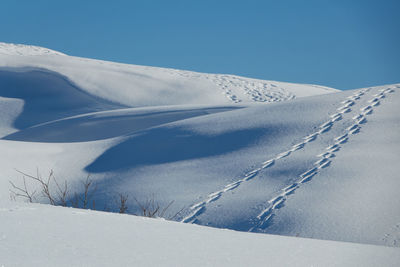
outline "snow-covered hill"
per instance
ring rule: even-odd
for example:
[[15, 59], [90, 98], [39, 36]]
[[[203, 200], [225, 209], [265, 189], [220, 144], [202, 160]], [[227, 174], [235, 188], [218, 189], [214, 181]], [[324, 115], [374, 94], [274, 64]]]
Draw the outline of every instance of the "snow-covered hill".
[[[10, 181], [22, 186], [23, 182], [17, 170], [32, 174], [38, 171], [45, 177], [52, 168], [60, 182], [67, 180], [71, 191], [80, 190], [82, 180], [89, 174], [97, 184], [96, 207], [115, 210], [115, 195], [128, 194], [128, 212], [136, 214], [141, 212], [137, 204], [154, 198], [163, 208], [173, 201], [165, 216], [177, 214], [173, 220], [235, 230], [398, 247], [400, 240], [400, 202], [397, 191], [399, 184], [400, 137], [399, 120], [400, 84], [388, 85], [343, 92], [326, 87], [257, 80], [230, 75], [206, 74], [178, 70], [130, 65], [67, 56], [41, 48], [0, 43], [0, 208], [3, 219], [0, 223], [6, 246], [0, 248], [0, 258], [11, 264], [18, 255], [9, 252], [22, 240], [21, 235], [36, 238], [39, 234], [53, 249], [51, 259], [57, 259], [61, 253], [78, 253], [82, 244], [109, 244], [113, 235], [120, 236], [119, 230], [110, 230], [110, 236], [101, 238], [104, 228], [94, 224], [115, 224], [115, 229], [125, 229], [127, 224], [135, 225], [121, 241], [133, 237], [144, 239], [137, 229], [164, 229], [151, 236], [153, 242], [122, 246], [141, 255], [152, 252], [148, 247], [165, 231], [165, 242], [181, 243], [168, 250], [171, 254], [155, 256], [157, 260], [166, 259], [167, 265], [175, 265], [172, 261], [175, 254], [184, 253], [183, 259], [191, 265], [220, 265], [222, 259], [233, 259], [222, 263], [240, 265], [248, 259], [260, 265], [267, 259], [273, 260], [271, 265], [288, 265], [295, 262], [301, 265], [375, 265], [372, 257], [387, 266], [399, 263], [400, 253], [398, 249], [273, 236], [262, 234], [245, 234], [125, 216], [24, 204], [20, 198], [10, 202]], [[70, 224], [60, 229], [57, 223], [49, 222], [42, 225], [51, 229], [48, 237], [44, 229], [35, 232], [43, 216], [57, 220], [61, 217], [93, 229], [90, 236], [75, 237], [67, 233], [83, 233]], [[21, 251], [40, 265], [52, 265], [53, 261], [41, 261], [30, 249], [36, 245], [30, 241]], [[27, 180], [27, 187], [32, 191], [41, 189], [31, 180]], [[239, 249], [244, 247], [240, 244], [256, 247], [250, 254]], [[212, 260], [203, 264], [205, 257], [198, 256], [201, 249]], [[249, 239], [249, 243], [233, 244], [235, 238]], [[286, 257], [285, 248], [302, 257]], [[325, 256], [338, 248], [332, 262]], [[276, 252], [264, 254], [264, 247], [276, 248]], [[351, 253], [359, 253], [357, 258], [345, 258]], [[86, 262], [94, 264], [95, 256], [90, 256]], [[129, 260], [121, 260], [119, 265], [128, 264]], [[292, 251], [291, 247], [308, 247]], [[18, 233], [18, 221], [23, 229]], [[309, 259], [320, 251], [320, 256]], [[186, 235], [194, 237], [189, 242]]]
[[[0, 43], [0, 70], [17, 72], [24, 77], [14, 77], [21, 83], [27, 84], [48, 79], [45, 84], [57, 83], [59, 90], [66, 91], [69, 87], [74, 86], [91, 95], [126, 106], [133, 107], [185, 104], [219, 104], [280, 101], [312, 95], [324, 94], [338, 91], [331, 88], [314, 85], [303, 85], [246, 78], [233, 75], [209, 74], [162, 68], [122, 64], [98, 60], [74, 57], [45, 52], [35, 53], [35, 51], [51, 51], [34, 47]], [[29, 77], [25, 77], [27, 73]]]

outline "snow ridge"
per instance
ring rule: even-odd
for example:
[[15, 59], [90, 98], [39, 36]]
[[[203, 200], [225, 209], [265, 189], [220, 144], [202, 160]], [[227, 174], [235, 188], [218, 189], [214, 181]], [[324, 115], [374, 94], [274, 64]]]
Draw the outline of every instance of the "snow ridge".
[[243, 103], [273, 102], [289, 100], [302, 97], [332, 93], [341, 91], [328, 87], [306, 84], [298, 84], [249, 78], [225, 74], [213, 74], [167, 68], [145, 66], [126, 64], [69, 56], [53, 50], [41, 47], [15, 44], [0, 43], [0, 68], [9, 71], [47, 70], [65, 77], [78, 87], [90, 94], [124, 106], [135, 107], [192, 104], [209, 104], [224, 105], [230, 103]]
[[[233, 103], [237, 103], [249, 101], [258, 102], [277, 102], [295, 99], [296, 95], [285, 87], [289, 85], [288, 83], [246, 78], [234, 75], [222, 74], [215, 74], [199, 73], [190, 71], [170, 69], [165, 69], [166, 72], [172, 75], [178, 75], [184, 78], [193, 79], [199, 79], [203, 78], [212, 82], [220, 88], [222, 93]], [[332, 92], [336, 89], [317, 85], [313, 85], [304, 85], [312, 88], [321, 89], [327, 92]]]
[[66, 56], [63, 53], [46, 48], [30, 45], [16, 44], [0, 42], [0, 54], [9, 55], [28, 56], [49, 55], [61, 55]]
[[280, 87], [273, 82], [261, 81], [249, 81], [248, 79], [244, 79], [238, 76], [228, 75], [221, 75], [216, 74], [212, 75], [207, 75], [205, 79], [209, 79], [221, 88], [228, 99], [235, 103], [242, 102], [237, 95], [234, 94], [231, 87], [242, 87], [244, 91], [248, 98], [255, 102], [273, 102], [290, 100], [295, 98], [295, 95]]

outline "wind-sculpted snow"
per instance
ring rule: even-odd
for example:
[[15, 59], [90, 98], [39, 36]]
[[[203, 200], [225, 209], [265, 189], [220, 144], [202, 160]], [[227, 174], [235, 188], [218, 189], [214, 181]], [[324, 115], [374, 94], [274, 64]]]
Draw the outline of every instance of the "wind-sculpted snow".
[[124, 107], [88, 94], [83, 90], [74, 85], [64, 77], [56, 73], [40, 70], [28, 70], [24, 71], [10, 70], [0, 70], [0, 97], [19, 99], [24, 101], [24, 105], [22, 113], [18, 115], [14, 122], [14, 127], [21, 129], [25, 128], [49, 121], [89, 112], [114, 109]]
[[98, 140], [123, 136], [153, 127], [168, 123], [198, 116], [202, 116], [215, 113], [238, 109], [239, 107], [225, 106], [227, 107], [197, 107], [193, 106], [187, 107], [175, 107], [146, 108], [138, 108], [118, 109], [110, 111], [98, 112], [80, 115], [36, 125], [11, 134], [4, 137], [4, 139], [11, 140], [29, 141], [38, 142], [81, 142]]
[[14, 127], [14, 121], [19, 115], [22, 111], [23, 109], [24, 101], [20, 99], [13, 98], [9, 98], [1, 97], [0, 95], [0, 105], [1, 109], [0, 124], [0, 137], [10, 134], [18, 130]]
[[[83, 166], [85, 171], [99, 177], [98, 192], [126, 192], [141, 200], [154, 193], [162, 203], [174, 200], [173, 213], [185, 206], [189, 207], [177, 217], [182, 221], [246, 231], [269, 232], [280, 213], [287, 206], [291, 197], [320, 176], [323, 170], [335, 167], [334, 160], [341, 155], [347, 144], [369, 121], [366, 117], [374, 114], [373, 108], [380, 108], [392, 89], [381, 91], [368, 89], [303, 99], [267, 105], [235, 108], [231, 106], [219, 107], [201, 107], [197, 106], [130, 109], [120, 109], [80, 115], [27, 128], [9, 135], [6, 139], [41, 142], [77, 142], [97, 140], [102, 147], [91, 163]], [[34, 159], [29, 158], [29, 166], [38, 166]], [[98, 203], [105, 203], [108, 195], [104, 194]], [[70, 166], [65, 155], [62, 164]], [[131, 201], [131, 212], [138, 212]], [[21, 169], [21, 164], [14, 164], [13, 168]], [[60, 174], [64, 176], [62, 168], [58, 167]], [[367, 243], [382, 243], [378, 240]], [[11, 158], [4, 163], [14, 162]], [[112, 138], [112, 143], [106, 138]]]
[[[67, 56], [60, 56], [54, 53], [45, 53], [45, 47], [41, 51], [47, 56], [31, 56], [37, 54], [36, 47], [10, 45], [2, 43], [0, 47], [0, 68], [6, 71], [47, 70], [51, 73], [60, 75], [88, 94], [126, 107], [135, 107], [173, 105], [194, 105], [198, 104], [221, 105], [240, 103], [269, 102], [275, 102], [289, 100], [300, 97], [338, 92], [338, 90], [317, 85], [295, 84], [247, 78], [233, 75], [200, 73], [181, 70], [132, 65]], [[49, 87], [54, 81], [53, 76], [45, 80], [41, 77], [42, 81]], [[17, 51], [23, 51], [22, 56], [16, 56]], [[58, 86], [57, 82], [53, 88]]]
[[[237, 230], [394, 246], [400, 245], [398, 186], [400, 136], [398, 84], [341, 92], [327, 87], [260, 80], [224, 74], [207, 74], [188, 71], [130, 65], [60, 55], [36, 48], [0, 44], [0, 201], [6, 210], [10, 203], [9, 180], [16, 184], [22, 181], [14, 169], [33, 174], [39, 169], [44, 175], [51, 169], [75, 188], [88, 173], [97, 184], [96, 205], [107, 205], [117, 193], [128, 194], [128, 213], [140, 214], [137, 202], [153, 197], [162, 206], [174, 201], [168, 212], [174, 214], [181, 210], [174, 219], [183, 222]], [[27, 188], [38, 190], [32, 181], [27, 181]]]

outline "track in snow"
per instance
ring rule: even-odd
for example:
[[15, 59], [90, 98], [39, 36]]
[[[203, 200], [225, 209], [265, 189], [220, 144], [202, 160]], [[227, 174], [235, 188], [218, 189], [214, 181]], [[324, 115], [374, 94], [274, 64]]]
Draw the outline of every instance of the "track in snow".
[[208, 77], [215, 83], [224, 90], [228, 98], [235, 102], [242, 102], [234, 95], [232, 95], [232, 91], [229, 87], [242, 87], [244, 90], [246, 95], [248, 95], [250, 99], [256, 102], [273, 102], [290, 100], [295, 98], [295, 96], [284, 89], [280, 88], [276, 85], [272, 83], [268, 83], [259, 81], [249, 81], [236, 76], [228, 75], [210, 75], [206, 77]]
[[[289, 92], [275, 83], [255, 79], [251, 80], [242, 78], [238, 76], [221, 74], [199, 74], [190, 71], [166, 69], [165, 72], [175, 75], [179, 75], [183, 77], [193, 79], [193, 78], [198, 79], [204, 78], [214, 83], [221, 89], [223, 94], [233, 103], [239, 103], [243, 101], [233, 92], [232, 88], [241, 88], [244, 90], [244, 94], [248, 96], [253, 102], [276, 102], [290, 100], [295, 98], [295, 95]], [[319, 86], [313, 86], [317, 88]]]
[[[211, 193], [203, 200], [189, 207], [190, 213], [180, 221], [182, 222], [189, 223], [194, 223], [197, 217], [205, 212], [207, 204], [214, 202], [221, 198], [224, 193], [234, 190], [244, 183], [256, 178], [260, 171], [268, 168], [274, 165], [279, 160], [287, 157], [292, 153], [305, 147], [307, 143], [314, 141], [319, 136], [329, 131], [336, 122], [342, 119], [343, 114], [350, 112], [352, 107], [358, 99], [362, 97], [368, 89], [361, 89], [344, 101], [342, 101], [342, 105], [337, 109], [337, 113], [331, 115], [329, 120], [323, 123], [319, 126], [317, 131], [304, 137], [302, 142], [293, 145], [290, 149], [280, 153], [273, 158], [262, 162], [260, 166], [246, 173], [243, 177], [236, 181], [226, 185], [220, 190]], [[330, 164], [330, 161], [327, 154], [327, 158], [322, 158], [320, 164], [325, 167]], [[316, 173], [312, 170], [310, 174], [307, 178], [311, 178]], [[296, 189], [290, 188], [290, 192], [292, 192]], [[343, 143], [345, 138], [341, 140]], [[276, 201], [279, 202], [280, 199]]]
[[[310, 181], [320, 170], [330, 165], [333, 157], [335, 157], [335, 152], [339, 151], [344, 143], [346, 143], [351, 136], [358, 133], [361, 129], [361, 125], [367, 122], [366, 116], [371, 114], [373, 111], [373, 107], [380, 105], [380, 99], [384, 98], [387, 93], [395, 92], [391, 87], [386, 89], [381, 89], [379, 93], [374, 95], [374, 97], [368, 101], [368, 105], [360, 109], [360, 113], [353, 117], [353, 123], [350, 127], [346, 128], [345, 133], [342, 134], [333, 139], [336, 141], [331, 145], [327, 147], [323, 153], [318, 155], [318, 160], [314, 162], [314, 166], [299, 176], [296, 182], [293, 183], [280, 190], [279, 193], [268, 201], [269, 205], [267, 208], [260, 212], [258, 216], [253, 220], [254, 225], [248, 231], [255, 231], [265, 229], [268, 225], [276, 210], [282, 208], [289, 195], [293, 194], [303, 184]], [[344, 112], [349, 112], [351, 104], [370, 89], [364, 89], [349, 97], [349, 100], [344, 101], [344, 105], [338, 109], [339, 113]]]
[[389, 230], [390, 231], [386, 233], [382, 239], [386, 245], [391, 246], [397, 247], [400, 246], [400, 223], [397, 223], [397, 224], [390, 228]]

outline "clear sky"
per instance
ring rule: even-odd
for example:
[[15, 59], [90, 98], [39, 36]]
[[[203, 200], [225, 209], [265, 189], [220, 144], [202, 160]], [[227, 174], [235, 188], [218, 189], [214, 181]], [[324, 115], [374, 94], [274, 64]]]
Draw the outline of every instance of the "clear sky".
[[345, 89], [400, 82], [400, 0], [283, 0], [265, 1], [245, 0], [240, 1], [230, 0], [181, 0], [103, 1], [77, 0], [0, 0], [0, 41], [7, 42], [40, 45], [72, 55], [136, 64], [176, 68], [204, 72], [233, 74], [263, 79], [303, 83], [314, 83]]

